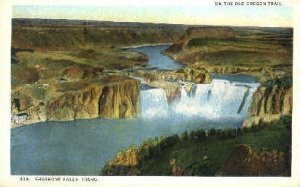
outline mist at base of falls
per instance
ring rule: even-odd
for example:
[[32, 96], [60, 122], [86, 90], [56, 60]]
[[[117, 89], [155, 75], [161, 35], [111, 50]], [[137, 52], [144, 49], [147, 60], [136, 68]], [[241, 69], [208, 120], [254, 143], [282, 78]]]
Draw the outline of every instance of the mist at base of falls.
[[184, 85], [180, 87], [180, 97], [170, 103], [167, 102], [166, 92], [160, 88], [146, 87], [141, 90], [140, 99], [140, 117], [145, 120], [162, 121], [173, 123], [175, 123], [205, 121], [216, 122], [216, 123], [223, 122], [235, 123], [237, 124], [242, 122], [247, 116], [248, 109], [251, 104], [253, 94], [260, 84], [252, 82], [243, 82], [214, 78], [210, 84], [194, 84], [188, 92]]

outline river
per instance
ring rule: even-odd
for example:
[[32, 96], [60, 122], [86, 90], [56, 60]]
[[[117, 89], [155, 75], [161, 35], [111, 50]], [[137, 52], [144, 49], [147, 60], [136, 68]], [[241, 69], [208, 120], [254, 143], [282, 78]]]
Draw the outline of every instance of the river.
[[[248, 107], [250, 106], [252, 95], [258, 86], [254, 78], [244, 75], [237, 75], [233, 76], [223, 75], [213, 75], [213, 81], [209, 84], [194, 84], [191, 93], [187, 92], [183, 85], [181, 89], [181, 98], [177, 101], [171, 104], [167, 103], [166, 95], [163, 89], [144, 86], [140, 94], [140, 113], [137, 118], [117, 120], [105, 119], [80, 120], [65, 122], [49, 122], [39, 123], [12, 129], [11, 132], [11, 170], [13, 175], [98, 175], [106, 162], [114, 157], [117, 151], [123, 150], [132, 145], [139, 145], [148, 138], [178, 134], [189, 131], [201, 129], [220, 128], [236, 128], [240, 126], [247, 114]], [[159, 69], [177, 69], [182, 66], [160, 53], [167, 48], [164, 46], [149, 46], [132, 49], [133, 50], [145, 53], [149, 58], [149, 66], [155, 67]], [[167, 64], [161, 65], [166, 62]]]
[[154, 46], [156, 45], [152, 46], [145, 46], [134, 48], [128, 49], [130, 50], [146, 54], [147, 55], [149, 59], [148, 62], [148, 66], [162, 70], [173, 70], [178, 69], [182, 67], [182, 65], [173, 60], [166, 56], [161, 53], [169, 47], [169, 45], [160, 45]]

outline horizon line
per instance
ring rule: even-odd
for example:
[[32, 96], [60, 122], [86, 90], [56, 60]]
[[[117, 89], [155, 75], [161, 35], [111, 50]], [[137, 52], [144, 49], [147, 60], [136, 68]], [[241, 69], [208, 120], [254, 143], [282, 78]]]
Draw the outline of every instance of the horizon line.
[[243, 25], [245, 26], [237, 25], [219, 25], [211, 24], [213, 25], [202, 24], [204, 25], [198, 24], [193, 24], [175, 23], [157, 22], [148, 22], [130, 21], [121, 21], [103, 20], [84, 19], [77, 19], [59, 18], [42, 18], [38, 17], [34, 18], [26, 17], [13, 17], [10, 19], [29, 19], [34, 20], [32, 19], [49, 20], [58, 20], [77, 21], [87, 21], [98, 22], [102, 22], [121, 23], [131, 23], [150, 24], [158, 24], [171, 25], [175, 25], [190, 26], [188, 27], [195, 26], [203, 26], [222, 27], [245, 27], [252, 28], [250, 27], [261, 28], [289, 28], [293, 29], [293, 26], [267, 26], [249, 25]]

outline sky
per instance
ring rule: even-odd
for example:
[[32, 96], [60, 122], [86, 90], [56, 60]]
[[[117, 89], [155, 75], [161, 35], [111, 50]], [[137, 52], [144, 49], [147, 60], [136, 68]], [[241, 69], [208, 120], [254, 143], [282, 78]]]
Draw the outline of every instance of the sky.
[[194, 6], [126, 6], [78, 6], [54, 5], [50, 6], [40, 5], [15, 5], [13, 8], [13, 18], [35, 18], [68, 19], [94, 20], [105, 21], [130, 22], [141, 22], [164, 23], [186, 24], [201, 25], [221, 25], [244, 26], [254, 26], [277, 27], [292, 27], [292, 8], [287, 6], [276, 7], [254, 6], [202, 6], [198, 5]]

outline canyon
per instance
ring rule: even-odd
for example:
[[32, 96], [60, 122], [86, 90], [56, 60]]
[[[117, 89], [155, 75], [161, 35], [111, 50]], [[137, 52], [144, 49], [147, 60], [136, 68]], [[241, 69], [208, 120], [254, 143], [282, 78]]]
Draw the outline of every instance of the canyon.
[[[212, 128], [221, 129], [249, 129], [266, 124], [276, 124], [283, 120], [292, 116], [293, 103], [292, 98], [292, 40], [293, 34], [291, 28], [227, 27], [215, 26], [198, 26], [163, 24], [126, 23], [61, 20], [14, 19], [12, 34], [12, 130], [13, 174], [72, 174], [77, 175], [86, 174], [95, 175], [99, 168], [114, 156], [118, 150], [124, 149], [134, 144], [139, 145], [149, 138], [160, 136], [169, 136], [199, 129], [208, 130]], [[90, 145], [80, 150], [67, 149], [75, 154], [74, 158], [64, 155], [57, 143], [63, 147], [74, 147], [83, 143], [79, 139], [85, 139]], [[66, 170], [62, 171], [54, 164], [49, 166], [49, 170], [45, 172], [42, 158], [47, 158], [53, 161], [53, 155], [59, 155], [61, 159], [60, 164]], [[19, 161], [25, 160], [40, 163], [30, 169]], [[37, 147], [53, 147], [54, 152], [44, 153]], [[76, 159], [81, 160], [83, 164], [79, 168], [65, 163], [74, 163]], [[93, 162], [97, 162], [97, 167], [87, 162], [84, 158], [87, 152]], [[28, 148], [22, 155], [16, 154], [24, 143]], [[30, 142], [39, 142], [35, 148], [24, 139]], [[108, 141], [110, 143], [109, 150], [105, 148]], [[64, 134], [71, 142], [64, 141]]]

